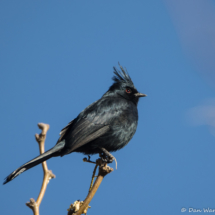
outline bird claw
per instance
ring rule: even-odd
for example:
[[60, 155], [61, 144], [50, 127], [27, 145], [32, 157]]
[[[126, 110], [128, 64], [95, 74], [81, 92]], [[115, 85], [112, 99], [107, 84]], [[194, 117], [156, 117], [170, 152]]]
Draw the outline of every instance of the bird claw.
[[114, 158], [110, 157], [103, 156], [105, 157], [101, 157], [102, 161], [106, 163], [112, 163], [114, 160]]
[[105, 163], [112, 163], [114, 160], [116, 164], [116, 170], [117, 168], [117, 160], [116, 159], [113, 155], [109, 154], [111, 155], [107, 155], [104, 153], [100, 153], [99, 156], [100, 156], [102, 161]]
[[90, 160], [90, 157], [89, 154], [87, 159], [86, 157], [82, 160], [85, 162], [96, 164], [96, 162]]

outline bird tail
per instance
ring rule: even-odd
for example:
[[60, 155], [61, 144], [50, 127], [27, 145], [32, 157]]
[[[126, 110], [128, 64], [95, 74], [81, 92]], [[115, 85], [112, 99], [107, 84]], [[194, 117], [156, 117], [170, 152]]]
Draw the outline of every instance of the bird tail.
[[22, 173], [27, 170], [49, 159], [54, 156], [58, 156], [59, 155], [59, 151], [63, 148], [65, 144], [64, 142], [60, 142], [51, 149], [42, 154], [26, 163], [14, 171], [9, 175], [5, 178], [5, 180], [3, 184], [5, 184], [9, 182]]

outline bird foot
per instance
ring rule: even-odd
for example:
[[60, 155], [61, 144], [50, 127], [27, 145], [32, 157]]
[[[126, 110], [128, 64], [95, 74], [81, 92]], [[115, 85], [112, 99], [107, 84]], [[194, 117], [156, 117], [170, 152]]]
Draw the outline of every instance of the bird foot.
[[116, 164], [116, 170], [117, 168], [117, 161], [115, 157], [109, 152], [105, 149], [104, 148], [100, 148], [102, 152], [102, 153], [99, 154], [99, 155], [101, 158], [103, 162], [108, 163], [112, 163], [114, 160]]
[[[117, 161], [115, 157], [105, 149], [104, 148], [100, 148], [102, 151], [102, 153], [99, 153], [99, 157], [100, 157], [103, 163], [112, 163], [114, 160], [116, 164], [116, 170], [117, 168]], [[84, 157], [86, 158], [83, 158], [83, 161], [86, 162], [96, 164], [96, 162], [90, 160], [90, 156], [88, 154], [88, 158]]]
[[107, 163], [111, 163], [116, 159], [113, 157], [107, 156], [103, 153], [100, 154], [100, 158], [101, 158], [103, 162]]

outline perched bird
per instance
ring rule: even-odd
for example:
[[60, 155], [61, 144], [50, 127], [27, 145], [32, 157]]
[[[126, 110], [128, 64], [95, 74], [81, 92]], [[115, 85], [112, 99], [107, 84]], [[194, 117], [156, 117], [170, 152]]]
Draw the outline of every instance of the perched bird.
[[124, 147], [131, 139], [136, 131], [138, 120], [138, 114], [137, 105], [140, 97], [145, 97], [146, 95], [138, 92], [133, 83], [126, 69], [119, 65], [121, 70], [120, 72], [116, 67], [113, 67], [115, 76], [114, 74], [113, 80], [114, 82], [107, 92], [98, 100], [90, 105], [86, 108], [60, 132], [60, 137], [54, 147], [37, 157], [26, 163], [7, 176], [4, 182], [5, 185], [23, 172], [51, 158], [51, 157], [62, 156], [75, 152], [80, 152], [89, 155], [97, 153], [102, 153], [107, 162], [112, 162], [114, 157], [109, 152], [118, 150]]

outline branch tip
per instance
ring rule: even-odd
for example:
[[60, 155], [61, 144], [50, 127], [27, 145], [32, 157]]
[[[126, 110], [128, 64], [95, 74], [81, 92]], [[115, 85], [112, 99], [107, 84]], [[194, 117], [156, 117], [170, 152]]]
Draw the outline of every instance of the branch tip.
[[[67, 208], [68, 214], [69, 215], [73, 215], [77, 212], [78, 212], [80, 208], [83, 204], [85, 202], [78, 200], [76, 201], [72, 204], [70, 206], [68, 210]], [[92, 207], [88, 205], [82, 213], [83, 214], [87, 214], [87, 210]]]
[[48, 124], [42, 123], [38, 123], [39, 130], [40, 128], [42, 131], [41, 135], [42, 133], [42, 135], [46, 135], [47, 131], [48, 131], [50, 126]]

